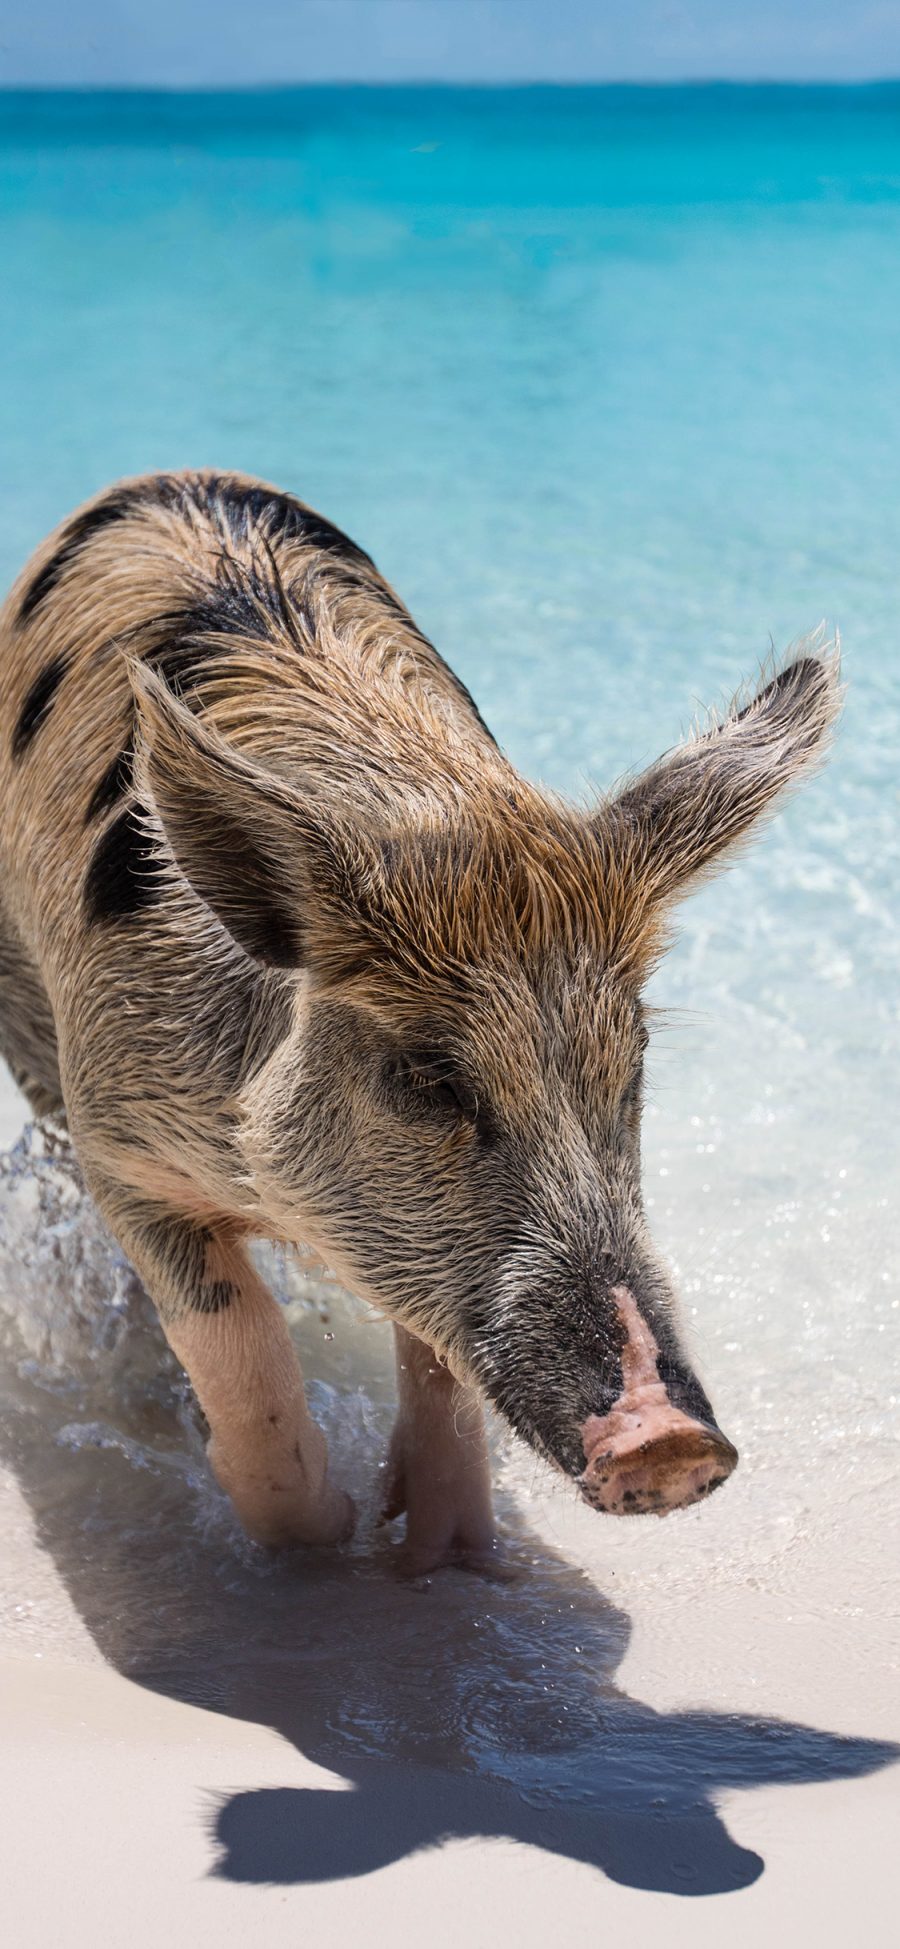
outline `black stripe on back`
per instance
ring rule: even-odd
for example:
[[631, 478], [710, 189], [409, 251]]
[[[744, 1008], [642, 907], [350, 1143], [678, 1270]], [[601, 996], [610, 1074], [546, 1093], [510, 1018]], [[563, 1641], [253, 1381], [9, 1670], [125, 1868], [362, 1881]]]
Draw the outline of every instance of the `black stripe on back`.
[[33, 579], [22, 600], [19, 619], [22, 624], [27, 621], [55, 588], [68, 568], [74, 563], [83, 547], [95, 536], [111, 525], [126, 518], [141, 498], [135, 490], [119, 490], [74, 518], [64, 528], [61, 542], [53, 555]]
[[84, 824], [88, 824], [108, 811], [130, 790], [132, 782], [134, 750], [133, 745], [133, 732], [98, 782], [87, 807]]
[[227, 653], [223, 638], [240, 640], [265, 638], [272, 623], [259, 598], [249, 586], [233, 582], [221, 587], [211, 585], [207, 596], [167, 617], [154, 618], [153, 633], [169, 630], [156, 644], [144, 653], [144, 661], [159, 674], [176, 695], [181, 696], [201, 680], [206, 668]]
[[15, 760], [22, 758], [49, 711], [56, 693], [68, 667], [67, 658], [61, 655], [48, 664], [31, 685], [23, 704], [12, 736], [12, 753]]
[[[214, 515], [217, 507], [237, 540], [249, 540], [256, 528], [270, 545], [295, 542], [320, 550], [346, 566], [362, 572], [367, 582], [372, 571], [377, 579], [372, 590], [406, 628], [415, 634], [433, 653], [445, 669], [460, 698], [492, 743], [496, 742], [466, 686], [425, 637], [404, 606], [382, 580], [371, 557], [331, 522], [290, 495], [260, 487], [247, 487], [223, 477], [206, 477], [201, 484], [209, 512]], [[294, 593], [289, 590], [289, 601], [294, 605]], [[310, 622], [309, 635], [315, 635]]]
[[271, 544], [301, 543], [333, 555], [347, 564], [369, 570], [375, 569], [371, 557], [331, 522], [290, 495], [260, 487], [248, 487], [223, 477], [206, 477], [199, 486], [211, 515], [218, 510], [234, 537], [240, 540], [251, 539], [254, 530], [261, 532]]
[[159, 902], [164, 891], [155, 870], [154, 853], [146, 833], [142, 808], [131, 804], [112, 822], [98, 841], [93, 853], [85, 880], [84, 897], [87, 920], [93, 924], [127, 919]]

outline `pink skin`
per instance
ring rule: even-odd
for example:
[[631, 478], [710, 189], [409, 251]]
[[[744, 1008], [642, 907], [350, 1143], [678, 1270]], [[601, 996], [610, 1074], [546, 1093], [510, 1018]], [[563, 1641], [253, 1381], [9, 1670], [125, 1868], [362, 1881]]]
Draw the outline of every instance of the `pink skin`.
[[308, 1411], [301, 1372], [282, 1311], [237, 1244], [219, 1239], [208, 1248], [207, 1265], [209, 1277], [226, 1279], [233, 1289], [233, 1303], [222, 1311], [206, 1314], [185, 1309], [165, 1326], [169, 1343], [188, 1372], [210, 1427], [208, 1457], [216, 1478], [230, 1498], [248, 1536], [271, 1548], [326, 1545], [342, 1541], [353, 1531], [354, 1511], [352, 1500], [330, 1481], [325, 1439]]
[[497, 1570], [499, 1555], [491, 1499], [489, 1462], [481, 1404], [475, 1392], [460, 1385], [430, 1347], [401, 1328], [395, 1327], [399, 1412], [390, 1447], [383, 1521], [389, 1521], [406, 1512], [406, 1536], [398, 1555], [400, 1569], [409, 1576], [422, 1575], [452, 1563], [483, 1571]]
[[587, 1466], [579, 1481], [583, 1496], [596, 1508], [615, 1514], [666, 1513], [705, 1497], [731, 1473], [738, 1454], [719, 1431], [682, 1412], [670, 1400], [658, 1372], [659, 1348], [629, 1289], [620, 1285], [611, 1291], [625, 1335], [621, 1356], [623, 1386], [621, 1395], [606, 1416], [591, 1415], [581, 1429]]

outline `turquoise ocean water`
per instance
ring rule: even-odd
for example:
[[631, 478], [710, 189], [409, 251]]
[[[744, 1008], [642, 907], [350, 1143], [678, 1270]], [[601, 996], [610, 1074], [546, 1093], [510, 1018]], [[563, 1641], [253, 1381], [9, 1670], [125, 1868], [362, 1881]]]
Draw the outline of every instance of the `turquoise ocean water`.
[[[506, 1457], [503, 1486], [552, 1542], [639, 1619], [666, 1697], [771, 1704], [758, 1648], [776, 1614], [793, 1649], [783, 1707], [874, 1734], [865, 1686], [897, 1657], [886, 1523], [896, 1485], [900, 910], [900, 86], [860, 89], [322, 90], [240, 96], [0, 96], [0, 577], [8, 580], [53, 522], [112, 478], [156, 467], [209, 464], [265, 474], [316, 504], [366, 546], [473, 690], [491, 726], [522, 767], [574, 792], [650, 759], [778, 649], [823, 620], [842, 633], [849, 698], [834, 760], [728, 875], [686, 906], [678, 946], [657, 977], [645, 1158], [650, 1220], [675, 1265], [698, 1362], [743, 1464], [721, 1498], [659, 1526], [603, 1524], [562, 1495], [546, 1506], [525, 1453]], [[197, 1439], [187, 1463], [176, 1409], [115, 1394], [121, 1311], [108, 1312], [109, 1265], [54, 1188], [35, 1196], [28, 1159], [13, 1168], [0, 1204], [0, 1281], [39, 1364], [0, 1370], [0, 1429], [22, 1430], [19, 1469], [40, 1529], [100, 1647], [126, 1670], [168, 1669], [194, 1630], [189, 1697], [223, 1699], [215, 1645], [261, 1646], [275, 1599], [214, 1527]], [[599, 1651], [581, 1585], [561, 1592], [535, 1567], [525, 1595], [485, 1603], [476, 1651], [467, 1595], [448, 1590], [395, 1657], [397, 1618], [379, 1586], [302, 1586], [329, 1723], [326, 1763], [349, 1774], [355, 1752], [423, 1753], [590, 1808], [607, 1805], [610, 1755], [596, 1673], [623, 1655], [621, 1619]], [[377, 1333], [310, 1313], [299, 1323], [342, 1475], [365, 1508], [390, 1420], [390, 1368]], [[735, 1771], [735, 1723], [663, 1720], [622, 1760], [614, 1791], [650, 1795], [658, 1751], [731, 1783], [770, 1777], [756, 1762]], [[80, 1380], [64, 1321], [90, 1277], [107, 1311]], [[300, 1579], [282, 1590], [283, 1670], [295, 1671]], [[47, 1601], [25, 1642], [57, 1651], [69, 1627]], [[757, 1868], [728, 1860], [706, 1888], [751, 1880]], [[42, 1371], [58, 1339], [65, 1383]], [[447, 1675], [436, 1721], [434, 1660]]]

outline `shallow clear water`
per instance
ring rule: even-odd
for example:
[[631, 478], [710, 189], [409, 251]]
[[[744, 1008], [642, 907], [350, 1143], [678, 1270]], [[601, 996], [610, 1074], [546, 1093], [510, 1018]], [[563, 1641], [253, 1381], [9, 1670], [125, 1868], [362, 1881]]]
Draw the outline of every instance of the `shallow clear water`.
[[[645, 1159], [652, 1220], [677, 1269], [699, 1362], [743, 1466], [720, 1498], [660, 1525], [601, 1523], [501, 1440], [502, 1507], [527, 1577], [494, 1595], [452, 1576], [440, 1592], [396, 1593], [368, 1519], [348, 1564], [278, 1571], [242, 1545], [204, 1472], [201, 1436], [151, 1323], [127, 1310], [128, 1278], [82, 1206], [67, 1165], [26, 1151], [6, 1170], [3, 1282], [13, 1323], [2, 1372], [5, 1439], [43, 1540], [95, 1645], [121, 1667], [184, 1695], [272, 1718], [339, 1772], [387, 1754], [515, 1786], [571, 1809], [671, 1796], [696, 1811], [718, 1784], [854, 1769], [845, 1749], [808, 1748], [790, 1726], [758, 1734], [728, 1711], [771, 1708], [770, 1623], [811, 1634], [834, 1683], [836, 1731], [881, 1732], [854, 1707], [868, 1670], [897, 1670], [891, 1630], [900, 1400], [897, 1217], [900, 465], [900, 89], [354, 93], [176, 101], [5, 100], [0, 143], [2, 434], [0, 568], [10, 578], [52, 521], [111, 477], [155, 466], [216, 463], [266, 474], [318, 504], [368, 548], [476, 694], [486, 717], [522, 768], [573, 791], [647, 760], [779, 647], [824, 619], [842, 633], [848, 700], [835, 759], [739, 865], [685, 908], [679, 943], [653, 984], [661, 1019], [652, 1056]], [[284, 1271], [321, 1418], [369, 1515], [391, 1411], [385, 1336], [340, 1299]], [[56, 1597], [14, 1588], [1, 1619], [9, 1643], [65, 1651], [69, 1625]], [[679, 1707], [660, 1718], [614, 1690], [633, 1616], [640, 1621], [641, 1697]], [[748, 1860], [712, 1850], [722, 1887], [753, 1878]], [[294, 1699], [296, 1621], [302, 1613], [304, 1707]], [[689, 1725], [680, 1708], [717, 1701], [721, 1711]], [[450, 1674], [435, 1706], [434, 1660]]]

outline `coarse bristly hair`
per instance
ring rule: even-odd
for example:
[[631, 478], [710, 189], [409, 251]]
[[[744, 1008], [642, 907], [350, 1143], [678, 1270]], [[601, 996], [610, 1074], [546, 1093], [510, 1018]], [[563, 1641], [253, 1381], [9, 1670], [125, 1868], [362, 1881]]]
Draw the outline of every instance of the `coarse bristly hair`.
[[201, 830], [204, 806], [214, 827], [225, 794], [295, 897], [309, 908], [308, 945], [320, 977], [365, 976], [373, 992], [383, 977], [397, 983], [450, 980], [505, 949], [522, 959], [560, 948], [594, 954], [626, 979], [643, 980], [659, 948], [667, 905], [736, 852], [785, 794], [823, 761], [840, 700], [838, 650], [816, 636], [803, 644], [754, 691], [739, 696], [649, 770], [586, 812], [520, 778], [498, 750], [464, 742], [442, 699], [421, 698], [390, 683], [381, 720], [374, 684], [361, 718], [359, 695], [332, 680], [347, 666], [335, 656], [327, 693], [318, 688], [322, 673], [269, 662], [266, 688], [255, 653], [207, 672], [202, 727], [141, 664], [130, 666], [144, 727], [136, 768], [185, 868], [215, 908], [216, 891], [204, 876], [213, 869], [214, 833]]
[[308, 1243], [358, 1291], [482, 1387], [519, 1433], [571, 1474], [585, 1465], [579, 1428], [618, 1397], [624, 1316], [611, 1295], [624, 1285], [652, 1332], [668, 1397], [701, 1418], [713, 1412], [680, 1347], [671, 1283], [647, 1236], [640, 1185], [639, 1133], [645, 1020], [641, 990], [663, 946], [672, 905], [736, 850], [824, 755], [840, 704], [838, 653], [818, 633], [655, 764], [584, 807], [524, 780], [497, 746], [472, 700], [360, 547], [293, 496], [235, 474], [191, 473], [122, 483], [62, 525], [18, 581], [0, 620], [7, 731], [0, 730], [0, 1036], [34, 1103], [66, 1110], [93, 1193], [150, 1287], [175, 1345], [186, 1319], [239, 1320], [247, 1272], [238, 1244], [251, 1231]]

